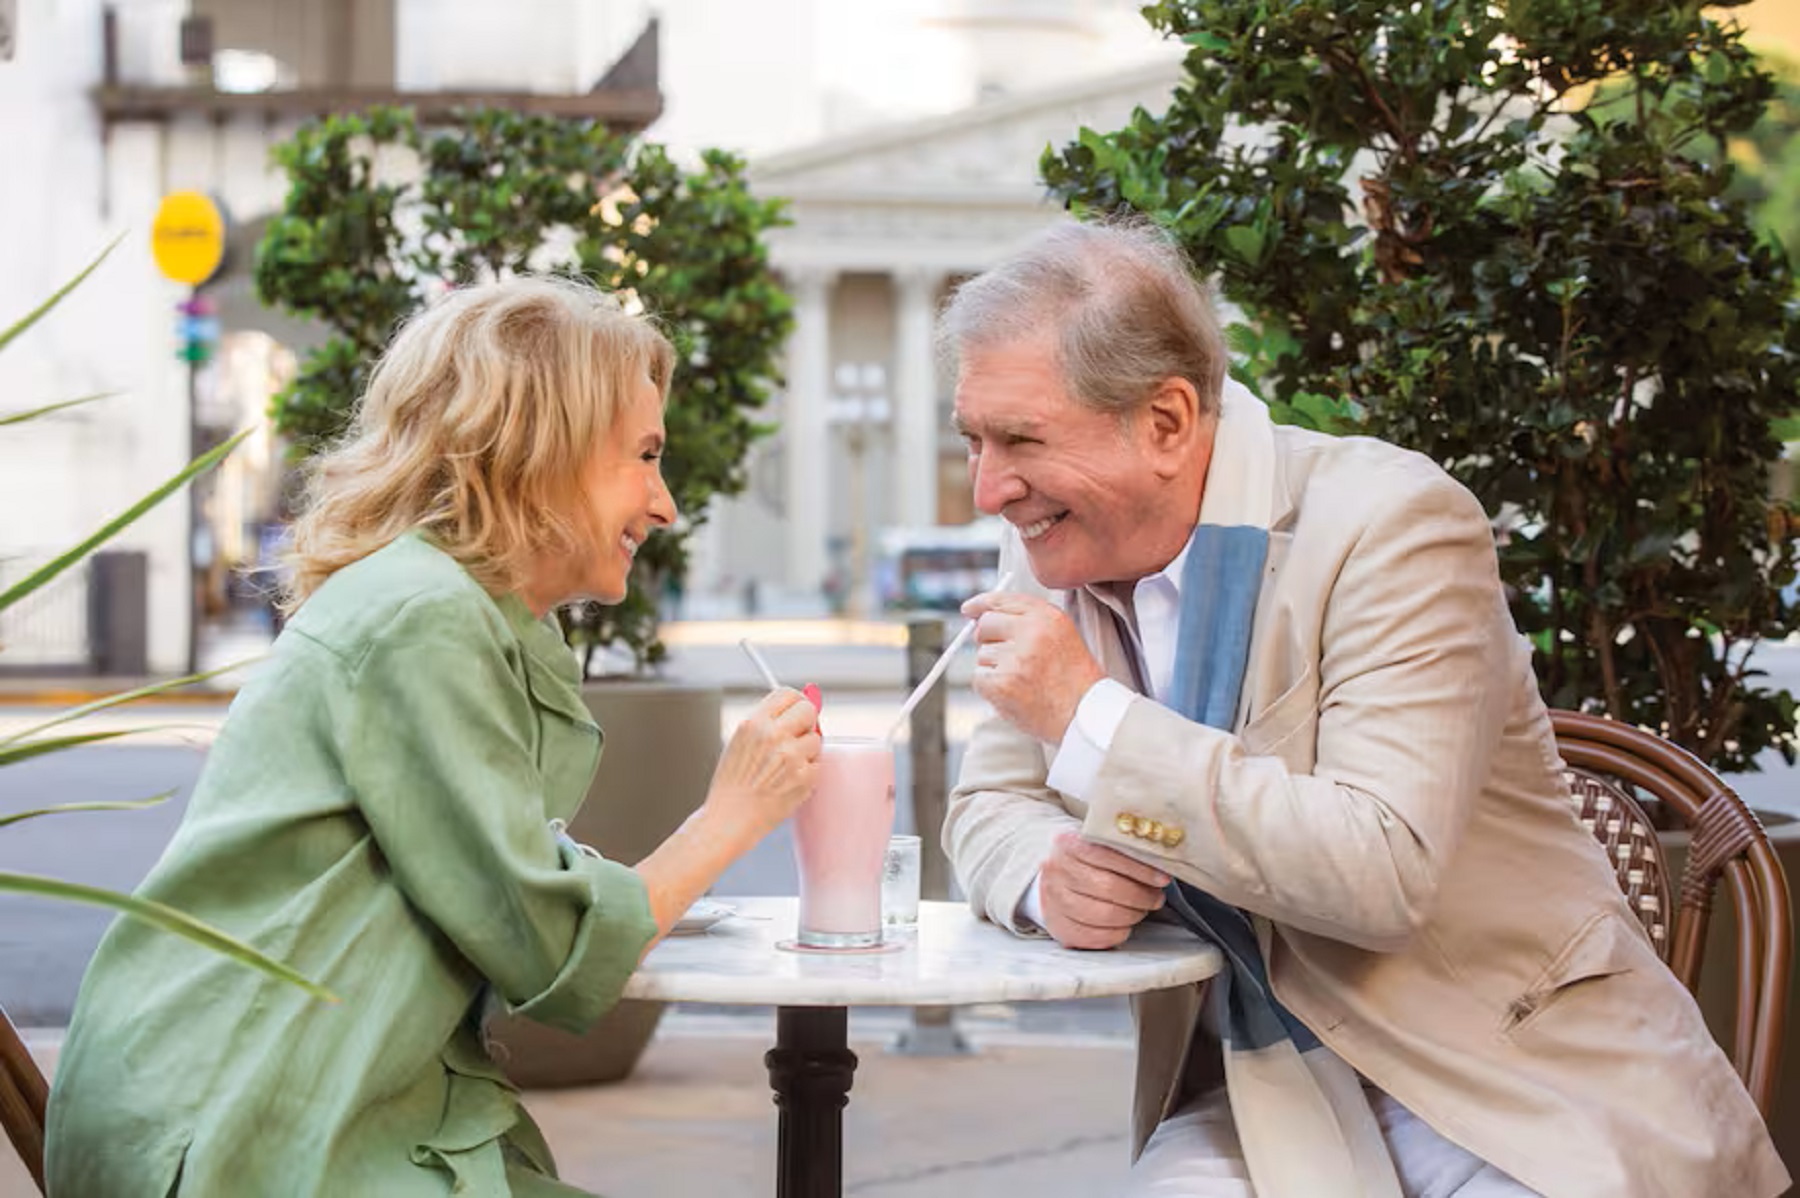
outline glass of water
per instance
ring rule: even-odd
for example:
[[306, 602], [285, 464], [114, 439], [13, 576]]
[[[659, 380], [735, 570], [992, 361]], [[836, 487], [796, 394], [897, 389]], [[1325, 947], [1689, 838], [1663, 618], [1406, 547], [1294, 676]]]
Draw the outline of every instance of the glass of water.
[[921, 841], [919, 835], [891, 835], [887, 846], [882, 876], [881, 899], [884, 940], [911, 939], [917, 932], [920, 895]]

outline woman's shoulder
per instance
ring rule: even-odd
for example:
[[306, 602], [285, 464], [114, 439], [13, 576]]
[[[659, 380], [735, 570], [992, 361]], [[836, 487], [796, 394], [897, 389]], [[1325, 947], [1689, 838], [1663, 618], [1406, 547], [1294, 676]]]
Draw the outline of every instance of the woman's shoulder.
[[416, 534], [409, 534], [335, 573], [308, 598], [289, 623], [288, 629], [354, 662], [376, 641], [415, 630], [465, 643], [475, 639], [506, 638], [507, 624], [495, 601], [456, 560]]

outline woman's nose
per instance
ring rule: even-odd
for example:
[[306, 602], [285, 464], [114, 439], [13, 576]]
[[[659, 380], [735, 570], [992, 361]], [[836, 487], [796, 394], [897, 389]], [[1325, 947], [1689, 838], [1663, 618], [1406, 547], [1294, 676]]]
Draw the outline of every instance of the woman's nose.
[[665, 481], [659, 473], [657, 476], [649, 512], [650, 521], [659, 526], [668, 526], [674, 523], [678, 515], [677, 507]]

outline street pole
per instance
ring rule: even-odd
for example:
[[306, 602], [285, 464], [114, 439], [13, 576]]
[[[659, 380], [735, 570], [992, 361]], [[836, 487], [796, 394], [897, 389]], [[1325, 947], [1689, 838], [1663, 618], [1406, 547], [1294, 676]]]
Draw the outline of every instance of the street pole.
[[[948, 900], [950, 896], [950, 869], [941, 844], [941, 831], [947, 807], [947, 686], [941, 681], [917, 703], [910, 716], [910, 768], [915, 829], [920, 837], [920, 892], [923, 900]], [[947, 1006], [913, 1007], [911, 1028], [903, 1031], [893, 1050], [904, 1055], [935, 1057], [966, 1055], [972, 1049], [953, 1024], [953, 1009]], [[946, 642], [943, 617], [918, 615], [908, 621], [907, 667], [909, 692], [920, 683], [943, 652]]]
[[[225, 246], [225, 216], [217, 203], [200, 191], [178, 190], [164, 195], [151, 226], [151, 250], [158, 269], [165, 278], [188, 288], [188, 298], [177, 305], [180, 356], [188, 365], [185, 440], [190, 463], [198, 453], [198, 371], [218, 336], [217, 322], [200, 290], [222, 265]], [[200, 510], [192, 481], [186, 489], [186, 572], [188, 641], [186, 659], [189, 673], [197, 672], [199, 612], [195, 570], [195, 546]]]
[[[201, 509], [197, 492], [198, 480], [191, 480], [184, 490], [186, 500], [187, 590], [188, 631], [187, 640], [186, 673], [192, 675], [199, 672], [200, 591], [196, 555]], [[184, 346], [187, 361], [186, 398], [186, 460], [191, 463], [198, 454], [198, 381], [199, 363], [196, 354]], [[198, 317], [200, 309], [200, 288], [196, 286], [191, 289], [184, 313], [191, 318]]]

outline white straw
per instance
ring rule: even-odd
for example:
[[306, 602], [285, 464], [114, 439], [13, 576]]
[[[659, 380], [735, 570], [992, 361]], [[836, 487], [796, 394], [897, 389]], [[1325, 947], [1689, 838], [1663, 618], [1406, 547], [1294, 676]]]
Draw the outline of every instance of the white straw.
[[[966, 642], [976, 628], [976, 621], [970, 619], [956, 635], [904, 703], [897, 718], [886, 734], [886, 739], [891, 742], [899, 731], [906, 723], [911, 712], [944, 673], [952, 657]], [[1014, 575], [1010, 571], [999, 578], [989, 593], [1003, 591], [1011, 582]]]
[[766, 661], [747, 637], [739, 640], [740, 646], [755, 666], [770, 690], [779, 689], [781, 685]]

